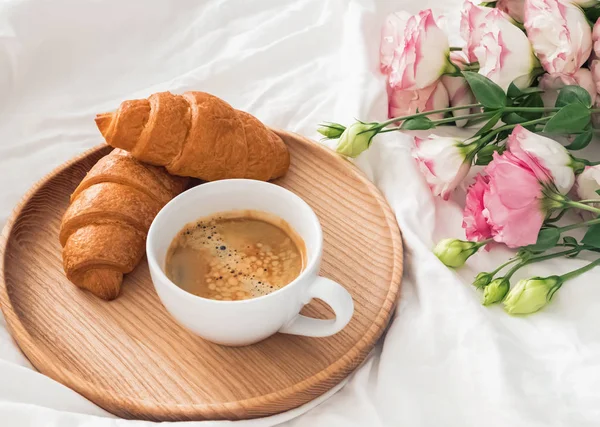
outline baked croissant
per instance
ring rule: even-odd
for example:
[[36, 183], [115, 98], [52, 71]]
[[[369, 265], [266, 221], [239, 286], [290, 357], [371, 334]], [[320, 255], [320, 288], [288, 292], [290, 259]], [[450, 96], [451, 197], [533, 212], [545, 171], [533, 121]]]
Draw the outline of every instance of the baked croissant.
[[155, 165], [164, 166], [171, 174], [198, 178], [207, 181], [231, 178], [245, 178], [263, 180], [275, 179], [286, 173], [290, 160], [288, 150], [281, 138], [266, 128], [258, 119], [247, 113], [233, 109], [228, 103], [212, 95], [202, 92], [187, 92], [182, 95], [175, 95], [168, 92], [152, 94], [148, 99], [124, 101], [116, 112], [96, 115], [96, 124], [109, 145], [129, 151], [138, 160]]
[[145, 252], [145, 239], [151, 223], [158, 212], [164, 205], [184, 189], [187, 179], [170, 175], [162, 168], [142, 164], [124, 150], [113, 150], [110, 154], [100, 159], [80, 183], [71, 196], [71, 203], [62, 220], [59, 237], [63, 250], [63, 265], [67, 278], [78, 287], [88, 290], [97, 296], [106, 300], [114, 299], [119, 295], [123, 275], [132, 271], [142, 258]]

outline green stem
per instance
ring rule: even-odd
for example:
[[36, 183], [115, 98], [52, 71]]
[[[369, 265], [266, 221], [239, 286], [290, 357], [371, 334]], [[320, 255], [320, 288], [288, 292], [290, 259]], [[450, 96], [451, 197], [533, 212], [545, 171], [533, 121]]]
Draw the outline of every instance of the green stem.
[[578, 200], [577, 203], [585, 203], [583, 204], [592, 203], [600, 203], [600, 199], [587, 199], [583, 200]]
[[551, 112], [560, 110], [560, 107], [547, 107], [549, 108], [543, 107], [504, 107], [503, 110], [505, 112]]
[[505, 130], [512, 129], [519, 125], [525, 126], [534, 125], [532, 124], [542, 123], [550, 119], [551, 116], [548, 116], [533, 120], [532, 120], [517, 124], [512, 124], [506, 125], [499, 127], [492, 131], [488, 134], [480, 139], [479, 144], [482, 147], [492, 140], [494, 136]]
[[592, 220], [583, 222], [570, 225], [562, 227], [557, 228], [559, 229], [561, 233], [567, 231], [569, 231], [575, 229], [584, 227], [588, 227], [592, 225], [600, 224], [600, 218]]
[[[450, 123], [460, 120], [466, 120], [474, 118], [483, 117], [489, 117], [491, 113], [482, 113], [470, 114], [461, 116], [453, 117], [437, 120], [432, 121], [432, 124], [436, 125], [436, 126], [441, 124]], [[386, 128], [377, 133], [383, 133], [397, 131], [402, 130], [402, 126], [398, 126], [400, 127]]]
[[508, 271], [508, 272], [504, 277], [509, 280], [513, 274], [522, 267], [531, 263], [539, 262], [555, 258], [569, 255], [581, 251], [577, 247], [572, 249], [547, 255], [542, 255], [529, 258], [523, 261], [516, 265]]
[[583, 273], [584, 273], [590, 270], [595, 267], [595, 266], [600, 265], [600, 258], [585, 266], [565, 274], [561, 275], [560, 278], [564, 281], [566, 281], [576, 277]]
[[460, 71], [479, 71], [480, 67], [478, 62], [470, 64], [463, 65], [465, 66], [461, 67], [464, 68]]
[[493, 276], [494, 276], [501, 270], [505, 267], [511, 264], [520, 259], [519, 257], [515, 257], [510, 259], [506, 262], [497, 267], [496, 269], [489, 273]]
[[450, 47], [450, 51], [452, 52], [453, 51], [461, 51], [464, 49], [461, 47]]
[[[566, 201], [565, 203], [567, 206], [574, 207], [584, 210], [585, 210], [598, 214], [600, 214], [600, 209], [589, 206], [580, 202], [572, 201]], [[587, 221], [590, 222], [592, 221]]]
[[454, 111], [459, 110], [464, 110], [482, 106], [478, 103], [473, 104], [468, 104], [468, 105], [452, 107], [441, 109], [426, 111], [406, 116], [402, 116], [390, 119], [384, 122], [379, 123], [377, 127], [381, 129], [388, 125], [396, 122], [414, 118], [421, 117], [437, 113], [442, 113]]
[[564, 216], [568, 209], [562, 209], [555, 217], [547, 219], [546, 222], [547, 223], [553, 223], [558, 221]]
[[476, 243], [478, 244], [474, 247], [478, 249], [493, 241], [493, 238], [488, 238], [490, 239], [486, 239]]
[[460, 120], [466, 119], [470, 119], [482, 117], [490, 117], [491, 112], [486, 112], [482, 113], [479, 113], [471, 114], [460, 116], [447, 118], [433, 121], [435, 125], [453, 122]]

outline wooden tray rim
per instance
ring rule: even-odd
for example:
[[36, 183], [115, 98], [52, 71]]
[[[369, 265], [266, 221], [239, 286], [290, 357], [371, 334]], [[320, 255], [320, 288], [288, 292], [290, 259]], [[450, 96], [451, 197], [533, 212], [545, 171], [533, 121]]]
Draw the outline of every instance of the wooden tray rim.
[[[370, 351], [383, 332], [394, 311], [401, 284], [403, 269], [403, 244], [400, 231], [393, 212], [382, 194], [360, 169], [351, 162], [340, 157], [333, 151], [325, 146], [296, 133], [273, 128], [269, 128], [276, 133], [300, 140], [305, 143], [315, 145], [327, 156], [335, 156], [349, 168], [366, 187], [382, 209], [392, 238], [393, 250], [396, 255], [389, 289], [381, 308], [366, 333], [342, 356], [323, 370], [289, 387], [264, 395], [241, 400], [213, 403], [199, 403], [179, 405], [166, 404], [167, 408], [176, 407], [183, 414], [193, 419], [201, 411], [204, 415], [225, 409], [235, 410], [238, 406], [247, 407], [284, 400], [294, 394], [303, 392], [318, 384], [324, 378], [335, 376], [343, 379], [359, 366], [361, 353], [366, 350]], [[35, 183], [18, 202], [8, 219], [0, 235], [0, 307], [5, 317], [9, 331], [23, 353], [39, 372], [74, 390], [101, 407], [118, 406], [124, 401], [136, 405], [136, 412], [144, 411], [148, 416], [161, 417], [156, 411], [163, 405], [144, 399], [135, 399], [112, 392], [99, 393], [101, 386], [93, 384], [69, 370], [55, 367], [44, 361], [51, 359], [45, 354], [46, 346], [37, 346], [12, 306], [4, 274], [9, 239], [24, 207], [37, 192], [53, 178], [82, 160], [108, 147], [105, 143], [93, 147], [59, 165]], [[40, 352], [43, 357], [38, 358], [35, 352]], [[112, 404], [103, 405], [112, 400]], [[106, 395], [112, 396], [105, 400]]]

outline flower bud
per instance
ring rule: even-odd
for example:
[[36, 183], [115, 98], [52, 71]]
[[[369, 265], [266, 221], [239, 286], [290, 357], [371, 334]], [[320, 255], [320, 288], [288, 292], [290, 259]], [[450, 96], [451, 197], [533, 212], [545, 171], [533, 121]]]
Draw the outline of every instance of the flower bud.
[[443, 137], [435, 135], [431, 135], [427, 138], [423, 138], [415, 137], [415, 146], [412, 151], [412, 155], [416, 159], [420, 170], [434, 195], [441, 196], [444, 200], [448, 199], [453, 191], [461, 184], [468, 174], [471, 167], [472, 154], [476, 147], [476, 143], [467, 144], [466, 141], [451, 137]]
[[326, 123], [320, 125], [317, 130], [323, 136], [328, 139], [338, 139], [342, 135], [346, 128], [346, 127], [340, 124], [336, 123]]
[[508, 292], [510, 288], [510, 282], [505, 278], [498, 278], [490, 282], [489, 285], [484, 288], [483, 299], [483, 305], [489, 305], [501, 301], [505, 296]]
[[545, 278], [537, 277], [520, 280], [514, 288], [510, 290], [504, 302], [504, 310], [511, 314], [528, 314], [536, 312], [545, 306], [551, 299], [554, 294], [560, 287], [563, 281], [560, 276], [550, 276]]
[[442, 263], [449, 267], [457, 268], [462, 266], [470, 256], [477, 252], [481, 245], [480, 243], [460, 240], [458, 239], [448, 238], [440, 241], [433, 250], [434, 254], [439, 258]]
[[473, 281], [473, 286], [479, 289], [481, 289], [489, 285], [490, 283], [493, 279], [493, 274], [488, 272], [480, 272], [475, 278], [474, 283]]
[[344, 130], [340, 137], [339, 142], [335, 150], [338, 153], [352, 158], [356, 157], [368, 148], [373, 137], [377, 134], [378, 130], [372, 128], [378, 124], [376, 123], [366, 123], [356, 122]]

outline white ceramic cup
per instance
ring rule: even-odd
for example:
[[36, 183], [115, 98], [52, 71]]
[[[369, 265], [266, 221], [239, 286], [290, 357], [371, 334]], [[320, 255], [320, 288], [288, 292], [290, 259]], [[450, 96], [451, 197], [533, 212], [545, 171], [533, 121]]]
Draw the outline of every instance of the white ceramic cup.
[[[293, 193], [276, 185], [254, 180], [234, 179], [217, 181], [200, 185], [181, 194], [170, 202], [158, 213], [149, 230], [147, 241], [147, 257], [153, 283], [162, 302], [171, 315], [182, 325], [207, 340], [224, 345], [238, 346], [251, 344], [267, 338], [277, 332], [315, 337], [330, 336], [342, 330], [349, 322], [353, 314], [353, 301], [348, 291], [338, 283], [318, 275], [322, 254], [323, 240], [321, 227], [317, 217], [307, 203]], [[187, 292], [177, 286], [166, 276], [164, 269], [167, 252], [172, 240], [185, 225], [215, 213], [243, 209], [257, 210], [270, 213], [283, 219], [294, 229], [305, 242], [307, 259], [306, 267], [296, 279], [286, 286], [268, 295], [240, 301], [222, 301], [203, 298]], [[329, 305], [335, 313], [335, 320], [315, 319], [298, 314], [302, 307], [314, 298], [321, 299]]]

